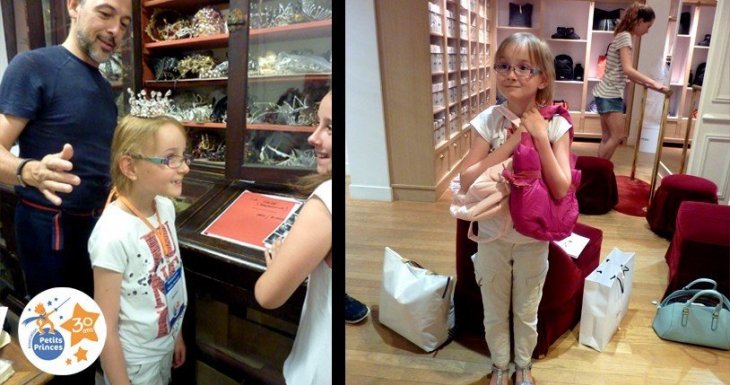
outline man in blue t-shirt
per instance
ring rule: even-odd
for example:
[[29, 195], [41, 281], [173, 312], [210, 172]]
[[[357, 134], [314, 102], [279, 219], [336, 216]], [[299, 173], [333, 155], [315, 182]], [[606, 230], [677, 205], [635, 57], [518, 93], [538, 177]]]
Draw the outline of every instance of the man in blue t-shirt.
[[[31, 297], [51, 287], [73, 287], [93, 296], [93, 282], [87, 246], [89, 236], [103, 207], [110, 183], [110, 148], [117, 117], [117, 110], [110, 85], [102, 76], [98, 69], [99, 64], [108, 60], [127, 35], [131, 21], [131, 0], [67, 0], [67, 6], [71, 22], [69, 33], [63, 44], [19, 53], [9, 64], [0, 83], [0, 182], [14, 185], [19, 199], [15, 219], [18, 252], [26, 279], [28, 293]], [[17, 140], [20, 150], [19, 157], [12, 155], [8, 150]], [[75, 384], [85, 383], [94, 384], [91, 370], [91, 382], [63, 377]]]

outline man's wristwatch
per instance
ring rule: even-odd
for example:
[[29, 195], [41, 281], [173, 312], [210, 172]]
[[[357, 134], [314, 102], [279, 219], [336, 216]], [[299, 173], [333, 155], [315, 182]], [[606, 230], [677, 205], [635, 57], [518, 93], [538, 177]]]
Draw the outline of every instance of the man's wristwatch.
[[29, 162], [33, 160], [34, 159], [27, 158], [29, 159], [22, 159], [18, 165], [16, 171], [16, 177], [18, 182], [21, 187], [27, 187], [22, 177], [22, 171], [25, 165]]

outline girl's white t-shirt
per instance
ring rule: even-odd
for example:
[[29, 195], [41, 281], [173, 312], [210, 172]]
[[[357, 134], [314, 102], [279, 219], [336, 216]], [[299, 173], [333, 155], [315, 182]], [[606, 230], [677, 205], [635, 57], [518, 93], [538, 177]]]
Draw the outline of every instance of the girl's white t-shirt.
[[[125, 360], [128, 365], [136, 365], [159, 360], [173, 350], [176, 336], [180, 331], [187, 302], [186, 283], [175, 226], [175, 210], [171, 199], [159, 196], [155, 200], [164, 233], [172, 245], [169, 255], [165, 255], [155, 234], [137, 216], [122, 209], [118, 200], [106, 207], [90, 236], [88, 247], [92, 266], [104, 268], [122, 274], [120, 306], [118, 323], [120, 339]], [[174, 307], [167, 295], [176, 285], [182, 285], [183, 302]], [[157, 216], [153, 216], [146, 218], [153, 226], [157, 226]]]
[[[509, 131], [511, 124], [503, 115], [495, 110], [496, 105], [488, 108], [475, 117], [470, 123], [476, 132], [485, 140], [490, 144], [490, 153], [505, 143], [509, 135]], [[547, 132], [550, 143], [554, 143], [570, 130], [571, 125], [563, 116], [556, 115], [548, 122]], [[503, 221], [498, 218], [492, 218], [479, 221], [479, 235], [493, 237], [501, 232]], [[512, 227], [499, 239], [513, 243], [521, 243], [538, 242], [538, 240], [521, 234]]]
[[[332, 270], [323, 259], [309, 276], [308, 286], [296, 338], [290, 354], [284, 363], [283, 374], [287, 385], [332, 385]], [[317, 198], [324, 202], [331, 215], [332, 211], [332, 184], [331, 179], [319, 185], [311, 195], [310, 199]]]

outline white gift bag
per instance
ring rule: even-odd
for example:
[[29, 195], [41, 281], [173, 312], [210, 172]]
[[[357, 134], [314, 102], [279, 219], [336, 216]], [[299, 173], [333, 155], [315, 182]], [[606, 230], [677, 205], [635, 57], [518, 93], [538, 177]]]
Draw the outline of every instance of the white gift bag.
[[579, 342], [600, 351], [604, 349], [616, 331], [627, 310], [632, 287], [634, 271], [634, 252], [623, 252], [615, 247], [607, 257], [585, 280], [580, 326]]
[[415, 344], [427, 352], [433, 351], [445, 343], [449, 338], [449, 331], [453, 328], [454, 322], [452, 305], [455, 280], [452, 276], [439, 275], [425, 269], [414, 262], [403, 258], [387, 246], [384, 253], [383, 279], [379, 307], [379, 321], [383, 324]]

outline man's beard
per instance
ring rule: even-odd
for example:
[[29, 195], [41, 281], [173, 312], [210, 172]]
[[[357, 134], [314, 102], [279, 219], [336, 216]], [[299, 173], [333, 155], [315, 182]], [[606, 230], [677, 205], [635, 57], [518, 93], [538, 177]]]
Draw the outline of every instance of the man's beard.
[[82, 30], [80, 28], [77, 32], [77, 38], [80, 49], [91, 59], [98, 64], [103, 63], [107, 61], [111, 58], [111, 53], [107, 54], [101, 48], [97, 47], [93, 44], [95, 40], [90, 40], [84, 35]]

